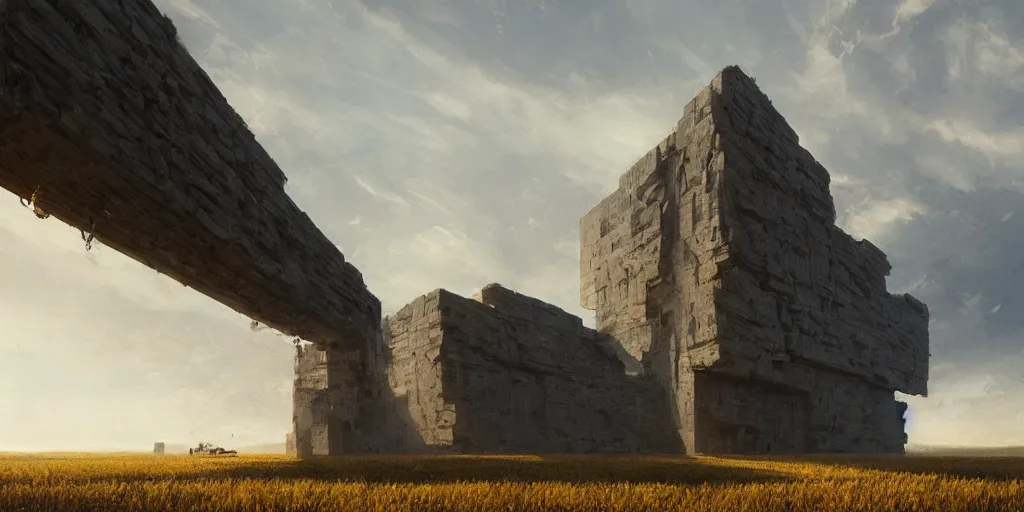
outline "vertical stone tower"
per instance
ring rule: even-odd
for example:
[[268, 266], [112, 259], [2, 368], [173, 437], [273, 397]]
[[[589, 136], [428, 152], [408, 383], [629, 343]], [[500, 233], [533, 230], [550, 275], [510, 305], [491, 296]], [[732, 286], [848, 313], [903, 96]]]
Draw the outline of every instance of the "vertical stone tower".
[[333, 346], [325, 348], [314, 344], [303, 344], [296, 347], [293, 388], [293, 428], [288, 442], [294, 446], [294, 454], [301, 457], [401, 450], [402, 446], [394, 442], [397, 417], [395, 399], [387, 385], [387, 363], [385, 341], [379, 335], [367, 337], [372, 341], [368, 346], [353, 350], [346, 350]]
[[869, 242], [855, 240], [835, 226], [836, 214], [826, 170], [799, 144], [798, 137], [752, 80], [736, 67], [728, 67], [687, 106], [675, 130], [620, 178], [619, 188], [588, 213], [581, 221], [581, 302], [597, 313], [597, 328], [614, 336], [642, 364], [644, 373], [667, 389], [672, 419], [687, 452], [903, 452], [906, 441], [903, 415], [906, 405], [895, 400], [894, 391], [925, 396], [928, 371], [928, 309], [910, 295], [890, 296], [885, 283], [890, 267], [884, 254]]
[[296, 454], [301, 457], [331, 454], [329, 434], [328, 412], [330, 408], [328, 384], [327, 361], [328, 351], [318, 350], [314, 344], [297, 345], [294, 364], [293, 401], [293, 431], [291, 435], [295, 446]]

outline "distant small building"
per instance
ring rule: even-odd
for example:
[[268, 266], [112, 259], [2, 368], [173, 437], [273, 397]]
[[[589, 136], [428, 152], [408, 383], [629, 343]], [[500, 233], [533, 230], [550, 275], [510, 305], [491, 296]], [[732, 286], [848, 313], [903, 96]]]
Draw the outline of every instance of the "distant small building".
[[294, 432], [290, 432], [286, 434], [285, 447], [286, 454], [290, 456], [296, 456], [296, 447], [295, 436]]
[[153, 451], [154, 455], [164, 455], [165, 453], [165, 443], [163, 442], [155, 442], [154, 445]]

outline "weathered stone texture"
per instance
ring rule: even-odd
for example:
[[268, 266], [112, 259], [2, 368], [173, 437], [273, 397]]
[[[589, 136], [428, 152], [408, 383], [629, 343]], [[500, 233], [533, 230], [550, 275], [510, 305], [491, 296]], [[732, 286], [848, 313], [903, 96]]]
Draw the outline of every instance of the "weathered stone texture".
[[328, 432], [328, 413], [330, 406], [328, 392], [327, 351], [317, 349], [315, 345], [305, 344], [296, 347], [293, 389], [293, 436], [297, 455], [301, 457], [331, 454]]
[[395, 397], [387, 384], [387, 373], [390, 366], [383, 337], [377, 336], [366, 348], [355, 350], [344, 350], [334, 347], [324, 349], [312, 344], [299, 345], [296, 350], [293, 396], [293, 433], [298, 457], [355, 453], [370, 453], [404, 451], [423, 451], [423, 442], [410, 430], [409, 407], [404, 397]]
[[387, 320], [392, 360], [390, 385], [394, 395], [407, 397], [409, 411], [423, 440], [435, 450], [458, 452], [598, 452], [673, 451], [664, 425], [663, 398], [655, 387], [638, 377], [627, 376], [622, 363], [597, 332], [583, 326], [581, 320], [553, 306], [495, 285], [486, 286], [473, 301], [439, 289], [418, 299]]
[[[408, 405], [408, 416], [412, 422], [401, 431], [415, 433], [428, 450], [448, 451], [453, 443], [453, 427], [455, 419], [455, 404], [445, 402], [442, 386], [442, 364], [440, 356], [443, 333], [440, 303], [443, 291], [437, 290], [424, 296], [421, 296], [384, 321], [390, 360], [387, 370], [389, 388], [395, 397], [403, 397]], [[408, 439], [399, 443], [403, 446], [408, 445]]]
[[[383, 322], [382, 335], [358, 350], [331, 349], [314, 364], [296, 367], [308, 376], [296, 380], [296, 441], [299, 454], [371, 451], [502, 452], [680, 451], [695, 452], [804, 452], [827, 451], [901, 452], [906, 441], [902, 415], [906, 406], [894, 400], [893, 391], [925, 394], [928, 356], [928, 308], [909, 296], [890, 296], [884, 285], [889, 266], [884, 255], [867, 241], [855, 241], [835, 226], [835, 212], [825, 171], [799, 144], [795, 134], [748, 77], [736, 68], [727, 68], [687, 106], [676, 130], [621, 177], [619, 188], [581, 221], [581, 301], [597, 311], [597, 332], [554, 306], [491, 284], [470, 300], [439, 289], [416, 300]], [[328, 414], [313, 415], [320, 402], [328, 404]]]
[[905, 440], [902, 415], [906, 405], [894, 401], [893, 391], [925, 395], [928, 366], [928, 311], [923, 304], [909, 296], [891, 296], [884, 282], [890, 268], [883, 253], [866, 241], [856, 241], [836, 227], [828, 174], [798, 142], [797, 136], [749, 77], [735, 67], [726, 69], [688, 105], [675, 131], [620, 178], [620, 188], [594, 208], [581, 222], [581, 302], [597, 312], [597, 328], [616, 337], [670, 393], [677, 427], [688, 451], [902, 451]]
[[177, 40], [174, 26], [147, 0], [114, 2], [82, 1], [0, 0], [0, 186], [96, 239], [262, 323], [322, 345], [335, 344], [348, 349], [359, 348], [379, 330], [380, 302], [367, 291], [360, 274], [284, 192], [285, 176], [208, 77]]
[[685, 446], [694, 445], [693, 384], [692, 367], [713, 364], [718, 359], [718, 345], [714, 343], [718, 334], [714, 301], [718, 264], [728, 258], [727, 247], [719, 235], [718, 198], [711, 192], [723, 162], [713, 151], [714, 127], [709, 121], [676, 131], [648, 153], [620, 178], [620, 187], [581, 220], [581, 301], [584, 307], [597, 310], [597, 329], [616, 338], [644, 366], [645, 374], [668, 390], [673, 424]]
[[52, 215], [117, 250], [265, 324], [317, 344], [297, 347], [292, 442], [298, 456], [376, 451], [883, 451], [903, 451], [903, 404], [894, 400], [893, 391], [925, 395], [928, 375], [928, 310], [919, 300], [887, 293], [885, 279], [890, 269], [884, 254], [867, 241], [856, 241], [836, 227], [828, 174], [799, 143], [797, 135], [751, 80], [735, 67], [724, 70], [686, 107], [677, 129], [622, 176], [618, 188], [581, 221], [581, 301], [597, 313], [597, 332], [555, 307], [492, 284], [473, 301], [440, 290], [420, 298], [381, 325], [379, 301], [367, 290], [360, 274], [284, 192], [285, 176], [180, 43], [173, 26], [148, 0], [121, 1], [0, 0], [0, 186], [17, 194], [41, 217]]

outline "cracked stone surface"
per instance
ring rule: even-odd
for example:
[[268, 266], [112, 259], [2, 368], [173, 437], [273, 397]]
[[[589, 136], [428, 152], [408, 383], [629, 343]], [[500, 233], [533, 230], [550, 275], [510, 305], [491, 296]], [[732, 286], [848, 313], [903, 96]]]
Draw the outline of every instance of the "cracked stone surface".
[[362, 276], [285, 193], [285, 176], [208, 77], [178, 40], [174, 26], [149, 0], [123, 2], [0, 0], [0, 186], [31, 202], [33, 207], [89, 234], [97, 240], [262, 323], [320, 345], [355, 349], [379, 334], [380, 303], [364, 286]]
[[392, 358], [389, 385], [395, 395], [408, 397], [409, 409], [419, 434], [427, 445], [457, 452], [607, 452], [662, 451], [670, 437], [659, 420], [664, 399], [658, 389], [639, 377], [629, 376], [606, 336], [582, 325], [581, 319], [551, 305], [492, 283], [471, 299], [440, 290], [424, 295], [388, 319]]
[[314, 344], [303, 344], [296, 347], [293, 389], [293, 430], [289, 435], [294, 441], [295, 454], [301, 457], [350, 453], [370, 453], [411, 450], [418, 444], [404, 434], [409, 431], [401, 420], [407, 416], [405, 402], [393, 396], [386, 386], [387, 373], [384, 362], [380, 357], [384, 349], [382, 337], [378, 336], [370, 346], [361, 349], [347, 350], [335, 347], [323, 348]]
[[597, 328], [614, 336], [668, 391], [677, 416], [673, 417], [688, 452], [854, 451], [859, 452], [902, 452], [906, 441], [902, 416], [906, 406], [894, 399], [894, 391], [924, 396], [928, 377], [928, 309], [910, 295], [889, 295], [885, 283], [890, 267], [884, 254], [868, 241], [857, 241], [837, 228], [828, 172], [800, 145], [796, 134], [753, 81], [737, 67], [728, 67], [686, 107], [677, 129], [621, 177], [619, 188], [584, 217], [581, 223], [581, 302], [597, 313]]
[[[331, 368], [327, 362], [340, 352], [308, 345], [297, 349], [295, 387], [295, 440], [299, 456], [368, 452], [431, 453], [654, 452], [678, 452], [681, 448], [668, 424], [665, 394], [657, 384], [640, 376], [627, 375], [612, 338], [582, 326], [582, 320], [554, 306], [492, 284], [470, 299], [439, 289], [420, 297], [385, 320], [380, 349], [363, 380], [334, 387], [353, 371], [342, 366]], [[374, 390], [346, 395], [364, 410], [354, 417], [352, 409], [333, 418], [323, 412], [344, 402], [339, 388]], [[362, 424], [345, 424], [347, 417]]]

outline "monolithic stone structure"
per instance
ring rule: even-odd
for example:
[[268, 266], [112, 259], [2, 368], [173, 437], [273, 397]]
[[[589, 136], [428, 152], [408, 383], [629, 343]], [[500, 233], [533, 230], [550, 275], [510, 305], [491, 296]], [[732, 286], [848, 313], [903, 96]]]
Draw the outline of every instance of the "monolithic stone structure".
[[51, 215], [83, 231], [83, 238], [98, 240], [266, 325], [324, 346], [336, 345], [348, 351], [364, 349], [368, 339], [379, 335], [380, 304], [366, 289], [360, 274], [284, 192], [285, 177], [208, 77], [178, 41], [173, 25], [148, 0], [86, 1], [0, 0], [0, 186], [18, 195], [41, 216]]
[[96, 239], [265, 324], [314, 343], [320, 350], [300, 346], [296, 360], [294, 440], [298, 456], [369, 451], [902, 451], [904, 442], [902, 410], [892, 393], [926, 394], [928, 309], [910, 296], [891, 297], [884, 286], [889, 265], [880, 250], [837, 229], [827, 173], [798, 143], [797, 136], [749, 78], [736, 68], [725, 69], [687, 108], [675, 131], [622, 177], [619, 189], [582, 219], [582, 303], [597, 311], [597, 332], [550, 306], [492, 285], [475, 302], [439, 290], [420, 299], [381, 325], [379, 301], [366, 289], [360, 274], [284, 192], [285, 176], [177, 39], [173, 25], [147, 0], [111, 2], [91, 1], [0, 0], [0, 186], [18, 195], [39, 217], [53, 216], [81, 230], [87, 245]]
[[461, 452], [614, 452], [647, 451], [664, 447], [672, 432], [665, 430], [663, 406], [666, 402], [659, 389], [644, 379], [628, 376], [614, 349], [612, 339], [582, 325], [582, 320], [556, 307], [492, 284], [470, 300], [440, 289], [419, 298], [388, 319], [385, 332], [390, 336], [389, 387], [395, 395], [408, 397], [409, 411], [417, 437], [430, 449]]
[[296, 349], [293, 390], [293, 431], [291, 438], [299, 455], [330, 454], [328, 434], [328, 420], [327, 416], [330, 406], [328, 402], [327, 355], [336, 353], [333, 351], [317, 350], [315, 345], [298, 345]]
[[[369, 452], [499, 453], [504, 452], [598, 452], [667, 451], [674, 433], [667, 428], [666, 399], [659, 387], [647, 380], [627, 375], [611, 338], [583, 326], [581, 320], [553, 306], [492, 284], [471, 300], [440, 289], [419, 298], [384, 321], [384, 334], [375, 364], [360, 369], [364, 378], [330, 386], [328, 382], [333, 368], [358, 362], [334, 361], [338, 351], [323, 351], [312, 345], [297, 347], [294, 405], [295, 445], [298, 456]], [[362, 425], [331, 418], [331, 404], [347, 404], [372, 410], [361, 413]]]
[[[928, 367], [928, 310], [908, 295], [891, 296], [884, 282], [890, 268], [884, 255], [867, 241], [856, 241], [837, 228], [827, 172], [798, 143], [797, 136], [750, 78], [734, 67], [725, 69], [685, 109], [677, 129], [622, 176], [619, 188], [584, 217], [581, 223], [581, 296], [584, 306], [597, 311], [597, 331], [555, 307], [491, 284], [472, 300], [440, 290], [425, 295], [384, 321], [383, 338], [370, 351], [373, 363], [362, 367], [365, 380], [331, 391], [324, 387], [333, 355], [300, 348], [296, 382], [296, 437], [299, 454], [365, 451], [520, 452], [653, 451], [699, 453], [776, 452], [903, 452], [905, 404], [895, 401], [894, 391], [925, 395]], [[346, 399], [377, 410], [372, 428], [334, 422], [318, 411], [320, 396], [360, 396], [357, 387], [374, 390], [376, 401]], [[354, 439], [348, 447], [335, 447], [322, 430], [341, 429], [340, 437]], [[390, 436], [365, 434], [385, 430]]]
[[856, 241], [836, 227], [828, 174], [798, 142], [797, 135], [750, 79], [734, 66], [723, 70], [686, 108], [676, 130], [621, 177], [619, 188], [584, 217], [581, 224], [581, 295], [584, 306], [597, 311], [597, 328], [615, 337], [671, 395], [675, 424], [688, 452], [805, 452], [828, 451], [901, 452], [906, 441], [902, 414], [906, 406], [894, 400], [894, 391], [925, 395], [928, 370], [928, 309], [909, 295], [888, 295], [885, 280], [890, 268], [885, 255], [867, 241]]
[[296, 348], [293, 394], [293, 430], [292, 435], [296, 455], [302, 457], [345, 453], [410, 451], [418, 451], [419, 439], [409, 435], [407, 397], [397, 397], [388, 389], [386, 350], [383, 336], [376, 336], [361, 350], [323, 349], [315, 344], [300, 344]]

